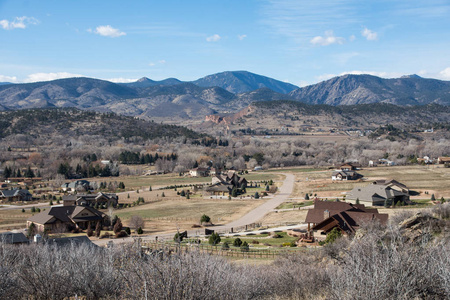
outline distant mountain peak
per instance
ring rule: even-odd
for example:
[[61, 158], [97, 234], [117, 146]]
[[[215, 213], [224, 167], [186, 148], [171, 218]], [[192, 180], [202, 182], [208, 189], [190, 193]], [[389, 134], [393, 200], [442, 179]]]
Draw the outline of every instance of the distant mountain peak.
[[135, 82], [145, 82], [152, 81], [152, 80], [146, 77], [143, 77], [141, 78]]
[[416, 74], [412, 74], [410, 75], [404, 75], [399, 78], [422, 78], [422, 77]]

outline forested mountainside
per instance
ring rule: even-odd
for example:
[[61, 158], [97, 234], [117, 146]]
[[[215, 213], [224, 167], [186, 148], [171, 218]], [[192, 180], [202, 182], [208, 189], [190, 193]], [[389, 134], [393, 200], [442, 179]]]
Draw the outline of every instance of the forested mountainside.
[[159, 138], [173, 138], [182, 137], [190, 139], [197, 139], [205, 137], [205, 135], [200, 134], [184, 127], [172, 125], [164, 125], [149, 121], [140, 120], [133, 117], [118, 115], [114, 113], [100, 113], [92, 111], [87, 111], [70, 108], [59, 109], [55, 108], [51, 109], [35, 109], [0, 112], [0, 138], [20, 134], [43, 139], [56, 136], [60, 136], [70, 138], [76, 138], [84, 136], [100, 136], [105, 139], [112, 141], [117, 140], [122, 138], [126, 139], [138, 137], [144, 140]]
[[311, 126], [315, 128], [366, 129], [374, 129], [386, 124], [392, 124], [399, 128], [407, 128], [411, 130], [440, 129], [450, 130], [450, 107], [436, 104], [432, 104], [421, 106], [402, 107], [391, 104], [379, 103], [341, 106], [319, 105], [314, 105], [293, 101], [276, 101], [255, 102], [238, 113], [225, 115], [211, 115], [206, 117], [207, 121], [229, 125], [240, 126], [244, 128], [259, 128], [263, 133], [265, 129], [290, 128], [292, 133], [294, 128], [304, 128]]

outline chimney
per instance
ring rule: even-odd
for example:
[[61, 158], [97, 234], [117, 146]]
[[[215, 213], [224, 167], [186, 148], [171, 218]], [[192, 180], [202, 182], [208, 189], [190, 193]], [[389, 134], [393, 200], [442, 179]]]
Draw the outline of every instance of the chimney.
[[327, 210], [325, 210], [324, 213], [324, 220], [330, 217], [330, 212]]

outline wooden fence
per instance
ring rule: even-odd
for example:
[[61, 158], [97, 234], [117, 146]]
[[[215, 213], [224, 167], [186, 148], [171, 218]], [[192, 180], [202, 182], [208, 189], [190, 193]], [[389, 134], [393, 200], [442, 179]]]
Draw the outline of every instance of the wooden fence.
[[149, 252], [161, 250], [167, 253], [173, 253], [171, 252], [179, 253], [196, 252], [227, 257], [261, 259], [273, 259], [278, 256], [289, 253], [295, 253], [299, 251], [298, 248], [291, 249], [287, 248], [277, 250], [263, 249], [257, 249], [251, 248], [247, 251], [243, 251], [238, 248], [231, 248], [227, 250], [223, 250], [220, 246], [215, 246], [203, 244], [188, 244], [184, 243], [178, 244], [177, 243], [148, 241], [140, 243], [144, 252]]

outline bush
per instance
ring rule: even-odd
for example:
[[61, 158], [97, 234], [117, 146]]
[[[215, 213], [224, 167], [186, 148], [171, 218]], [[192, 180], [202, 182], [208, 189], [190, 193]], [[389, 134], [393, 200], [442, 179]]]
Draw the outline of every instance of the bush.
[[90, 228], [89, 228], [86, 233], [87, 233], [88, 238], [89, 237], [92, 237], [94, 235], [94, 231]]
[[203, 214], [200, 220], [200, 223], [210, 223], [211, 220], [210, 217], [205, 214]]
[[342, 232], [336, 227], [332, 229], [330, 233], [329, 233], [324, 241], [324, 244], [327, 244], [335, 242], [336, 240], [342, 236]]
[[111, 234], [109, 232], [105, 232], [104, 234], [99, 237], [100, 239], [105, 238], [110, 238]]
[[175, 242], [181, 242], [183, 240], [183, 236], [182, 236], [177, 232], [176, 234], [175, 232], [174, 238], [173, 238]]
[[240, 247], [242, 244], [242, 240], [240, 238], [236, 238], [233, 243], [233, 246], [238, 247]]
[[114, 225], [113, 230], [116, 235], [120, 232], [121, 232], [121, 231], [123, 227], [122, 223], [119, 217], [117, 217], [117, 219]]
[[252, 244], [259, 244], [260, 242], [256, 240], [252, 240]]
[[36, 208], [34, 207], [31, 208], [31, 213], [35, 213], [36, 212]]
[[249, 250], [249, 246], [247, 242], [245, 240], [240, 247], [240, 250], [243, 252], [248, 252]]
[[117, 233], [116, 232], [115, 238], [121, 238], [126, 237], [128, 236], [126, 232], [123, 230], [121, 231]]
[[212, 233], [208, 240], [209, 244], [214, 245], [216, 245], [220, 243], [221, 239], [218, 233]]
[[230, 248], [230, 247], [228, 242], [224, 242], [221, 248], [223, 250], [229, 250]]
[[127, 235], [131, 235], [131, 231], [129, 227], [127, 227], [126, 226], [125, 231], [127, 234]]
[[143, 235], [143, 230], [140, 226], [137, 230], [137, 234], [141, 235], [142, 233]]
[[25, 211], [25, 209], [22, 209], [22, 213], [26, 212]]
[[260, 197], [259, 193], [257, 192], [255, 192], [254, 198], [257, 199], [261, 198]]
[[305, 199], [306, 200], [310, 200], [310, 198], [308, 194], [305, 194], [304, 200]]

